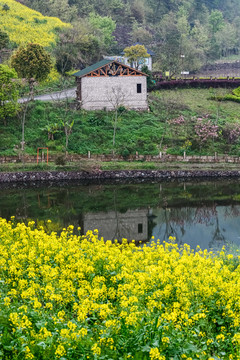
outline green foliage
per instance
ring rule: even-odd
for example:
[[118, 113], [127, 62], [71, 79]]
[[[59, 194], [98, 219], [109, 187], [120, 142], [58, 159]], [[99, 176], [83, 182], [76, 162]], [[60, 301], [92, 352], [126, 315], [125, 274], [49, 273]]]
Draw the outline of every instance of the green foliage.
[[150, 56], [147, 51], [145, 47], [142, 45], [138, 44], [133, 46], [127, 47], [124, 50], [124, 54], [127, 59], [128, 57], [128, 62], [138, 69], [140, 64], [140, 61], [145, 58], [147, 58]]
[[89, 21], [92, 26], [94, 30], [94, 33], [98, 32], [98, 38], [101, 39], [102, 45], [107, 49], [112, 45], [114, 38], [112, 34], [115, 30], [116, 26], [115, 22], [113, 21], [111, 17], [105, 16], [103, 17], [94, 13], [90, 13], [89, 17]]
[[7, 11], [11, 10], [10, 9], [10, 7], [5, 3], [4, 5], [3, 3], [2, 10]]
[[210, 15], [209, 18], [209, 23], [212, 33], [217, 33], [217, 31], [221, 30], [224, 26], [224, 20], [222, 12], [218, 10], [212, 10]]
[[57, 70], [60, 74], [64, 75], [71, 70], [72, 70], [74, 63], [74, 59], [72, 55], [66, 52], [61, 52], [63, 53], [58, 52], [56, 59], [56, 65], [55, 65]]
[[4, 65], [0, 64], [0, 116], [0, 120], [4, 122], [5, 126], [7, 122], [7, 119], [13, 117], [16, 113], [19, 107], [17, 103], [18, 95], [19, 95], [17, 78], [17, 74], [15, 70], [10, 68], [6, 65]]
[[9, 37], [7, 33], [1, 30], [0, 31], [0, 51], [8, 46], [9, 42]]
[[223, 98], [223, 100], [228, 100], [240, 103], [240, 97], [237, 96], [232, 94], [227, 94], [229, 95], [225, 95]]
[[238, 96], [236, 97], [240, 97], [240, 87], [237, 88], [232, 91], [233, 95]]
[[34, 80], [41, 81], [45, 80], [50, 72], [52, 64], [50, 56], [44, 49], [41, 45], [29, 43], [26, 47], [21, 47], [12, 55], [11, 62], [12, 67], [17, 71], [19, 77], [30, 79], [33, 78]]
[[66, 159], [64, 155], [60, 155], [56, 158], [55, 163], [57, 165], [63, 166], [66, 165]]
[[211, 98], [210, 99], [218, 101], [231, 101], [235, 102], [240, 103], [240, 87], [237, 88], [232, 91], [232, 94], [228, 94], [221, 96], [223, 95], [215, 96], [211, 96]]
[[99, 60], [101, 56], [101, 52], [103, 51], [102, 45], [103, 45], [97, 35], [96, 30], [91, 26], [89, 22], [85, 19], [78, 23], [74, 24], [73, 28], [67, 29], [61, 33], [56, 49], [54, 50], [54, 54], [57, 60], [58, 68], [60, 72], [64, 72], [66, 68], [70, 67], [70, 62], [74, 68], [82, 68], [95, 62]]
[[152, 88], [153, 88], [153, 87], [155, 83], [153, 79], [152, 73], [145, 64], [141, 69], [142, 72], [148, 75], [147, 78], [147, 88], [148, 90]]

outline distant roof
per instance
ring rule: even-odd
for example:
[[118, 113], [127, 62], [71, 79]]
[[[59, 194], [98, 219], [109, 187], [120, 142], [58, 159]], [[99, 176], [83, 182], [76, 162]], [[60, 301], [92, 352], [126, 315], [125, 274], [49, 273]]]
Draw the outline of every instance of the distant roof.
[[131, 67], [113, 59], [104, 59], [84, 69], [72, 74], [74, 76], [78, 77], [82, 77], [88, 74], [101, 68], [106, 65], [110, 64], [115, 63], [124, 67], [124, 68], [128, 68], [136, 72], [145, 76], [149, 76], [142, 71], [132, 68]]
[[[155, 53], [151, 50], [145, 47], [143, 44], [139, 43], [136, 43], [132, 45], [129, 47], [139, 45], [143, 45], [146, 49], [148, 54], [151, 56], [155, 56]], [[124, 51], [120, 53], [122, 54], [120, 55], [124, 55]]]

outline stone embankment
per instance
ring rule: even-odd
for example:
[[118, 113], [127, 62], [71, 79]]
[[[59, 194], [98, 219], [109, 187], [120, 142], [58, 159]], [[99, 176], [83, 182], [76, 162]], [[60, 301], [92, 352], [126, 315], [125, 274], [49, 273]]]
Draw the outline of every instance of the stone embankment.
[[124, 180], [128, 179], [133, 181], [139, 179], [143, 180], [172, 179], [176, 179], [181, 178], [185, 179], [202, 178], [235, 178], [240, 177], [240, 171], [232, 170], [191, 170], [193, 171], [185, 170], [139, 170], [105, 171], [97, 170], [99, 171], [88, 172], [84, 171], [75, 172], [77, 171], [68, 172], [60, 171], [32, 172], [0, 173], [0, 183], [15, 183], [48, 182], [71, 181], [94, 180]]

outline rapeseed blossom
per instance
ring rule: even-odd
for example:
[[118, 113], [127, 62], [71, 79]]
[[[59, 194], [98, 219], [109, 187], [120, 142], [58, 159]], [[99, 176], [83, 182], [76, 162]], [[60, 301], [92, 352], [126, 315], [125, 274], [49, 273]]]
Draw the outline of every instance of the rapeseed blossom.
[[129, 244], [126, 239], [120, 244], [98, 238], [98, 231], [89, 231], [84, 235], [78, 236], [74, 234], [72, 225], [62, 231], [59, 237], [55, 232], [47, 233], [32, 222], [26, 224], [0, 219], [0, 359], [65, 359], [69, 360], [86, 359], [114, 359], [118, 360], [131, 359], [172, 360], [170, 359], [207, 360], [217, 359], [240, 360], [240, 274], [239, 257], [225, 254], [224, 248], [218, 255], [199, 249], [194, 253], [187, 244], [180, 248], [173, 242], [157, 243], [156, 245], [137, 247], [132, 240]]
[[[2, 0], [0, 3], [0, 26], [2, 30], [8, 33], [10, 40], [14, 43], [18, 45], [30, 43], [37, 43], [45, 47], [51, 46], [55, 44], [57, 39], [57, 30], [68, 27], [72, 25], [64, 23], [59, 19], [55, 17], [51, 17], [43, 16], [42, 14], [23, 5], [21, 3], [14, 0]], [[9, 10], [5, 11], [2, 6], [6, 4], [9, 8]]]

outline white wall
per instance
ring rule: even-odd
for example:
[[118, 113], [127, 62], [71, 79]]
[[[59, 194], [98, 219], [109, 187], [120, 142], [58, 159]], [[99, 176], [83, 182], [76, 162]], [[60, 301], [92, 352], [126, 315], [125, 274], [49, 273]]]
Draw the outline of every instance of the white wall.
[[[108, 109], [113, 109], [121, 105], [131, 109], [145, 110], [148, 109], [147, 96], [147, 87], [146, 76], [117, 76], [107, 77], [103, 76], [101, 77], [84, 77], [81, 79], [82, 83], [82, 108], [87, 110]], [[137, 93], [137, 84], [141, 84], [142, 91], [141, 93]]]

